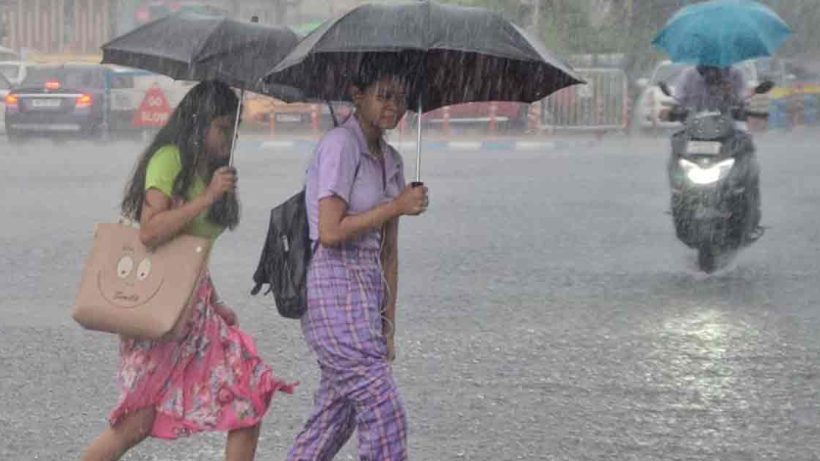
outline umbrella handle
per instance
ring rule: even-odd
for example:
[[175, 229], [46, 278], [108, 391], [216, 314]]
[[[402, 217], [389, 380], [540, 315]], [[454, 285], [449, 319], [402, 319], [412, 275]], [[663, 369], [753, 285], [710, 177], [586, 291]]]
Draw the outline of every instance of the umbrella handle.
[[334, 126], [334, 128], [339, 126], [339, 123], [332, 104], [329, 100], [326, 100], [333, 122]]
[[229, 166], [232, 167], [234, 166], [234, 155], [237, 141], [238, 137], [238, 130], [240, 121], [242, 104], [243, 103], [245, 90], [241, 88], [238, 103], [236, 116], [233, 133], [230, 153], [229, 160]]
[[416, 171], [415, 180], [410, 184], [414, 187], [422, 186], [424, 184], [421, 180], [421, 161], [422, 139], [422, 100], [419, 96], [417, 119], [417, 133], [416, 166]]

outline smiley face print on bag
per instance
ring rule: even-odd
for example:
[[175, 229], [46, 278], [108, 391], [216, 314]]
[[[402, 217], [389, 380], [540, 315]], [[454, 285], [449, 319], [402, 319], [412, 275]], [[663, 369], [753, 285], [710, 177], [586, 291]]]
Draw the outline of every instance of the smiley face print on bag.
[[161, 256], [155, 253], [150, 253], [140, 248], [135, 248], [124, 242], [113, 247], [122, 249], [111, 253], [98, 274], [98, 288], [103, 297], [112, 305], [125, 308], [133, 308], [145, 304], [157, 295], [162, 288], [164, 280], [164, 267]]

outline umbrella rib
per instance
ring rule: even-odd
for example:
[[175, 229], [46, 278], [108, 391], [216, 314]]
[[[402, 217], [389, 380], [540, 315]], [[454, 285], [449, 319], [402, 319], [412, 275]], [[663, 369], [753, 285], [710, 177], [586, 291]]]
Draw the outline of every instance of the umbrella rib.
[[227, 19], [223, 18], [214, 24], [204, 40], [200, 43], [198, 47], [191, 55], [191, 62], [189, 62], [189, 65], [195, 65], [199, 61], [199, 57], [210, 43], [216, 30], [217, 30], [223, 25], [227, 22]]
[[[331, 30], [334, 30], [341, 21], [355, 12], [361, 8], [362, 8], [366, 5], [364, 5], [357, 7], [350, 10], [337, 17], [323, 33], [316, 38], [314, 45], [320, 42], [323, 38], [329, 34]], [[294, 63], [294, 65], [300, 64], [302, 62], [310, 55], [315, 54], [309, 49], [308, 52], [299, 62]], [[312, 33], [307, 36], [314, 35]]]

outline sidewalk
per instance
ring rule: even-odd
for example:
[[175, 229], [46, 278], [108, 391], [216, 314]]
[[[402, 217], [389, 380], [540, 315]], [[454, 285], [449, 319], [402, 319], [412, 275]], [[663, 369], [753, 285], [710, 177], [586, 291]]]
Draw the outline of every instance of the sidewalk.
[[[422, 145], [425, 151], [549, 151], [587, 147], [592, 146], [600, 142], [594, 135], [565, 135], [527, 134], [483, 136], [479, 133], [445, 135], [441, 133], [432, 132], [423, 134]], [[260, 150], [281, 150], [312, 151], [318, 143], [320, 136], [305, 132], [289, 134], [242, 133], [239, 138], [239, 147]], [[398, 133], [391, 133], [387, 141], [403, 152], [416, 150], [415, 132], [411, 133], [405, 132], [400, 137]]]

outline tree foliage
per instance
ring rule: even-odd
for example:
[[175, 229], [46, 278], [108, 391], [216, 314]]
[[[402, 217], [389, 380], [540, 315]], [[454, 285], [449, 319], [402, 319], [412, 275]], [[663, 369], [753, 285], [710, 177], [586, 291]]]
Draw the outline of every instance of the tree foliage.
[[[563, 55], [579, 53], [620, 53], [624, 55], [624, 67], [632, 77], [645, 72], [656, 62], [663, 58], [662, 54], [652, 47], [651, 40], [676, 10], [699, 0], [450, 0], [451, 3], [486, 7], [498, 11], [507, 18], [523, 27], [530, 28], [535, 25], [535, 32], [551, 50]], [[815, 31], [816, 25], [820, 23], [820, 6], [818, 0], [761, 0], [780, 14], [796, 33], [784, 46], [781, 54], [785, 56], [820, 56], [820, 34]]]

